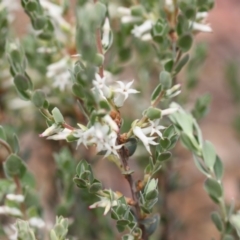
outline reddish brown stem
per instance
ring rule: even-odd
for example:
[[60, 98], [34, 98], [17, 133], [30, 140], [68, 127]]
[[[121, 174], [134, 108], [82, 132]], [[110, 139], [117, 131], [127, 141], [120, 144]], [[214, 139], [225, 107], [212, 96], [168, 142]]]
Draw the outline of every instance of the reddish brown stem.
[[75, 128], [66, 123], [63, 123], [62, 125], [63, 127], [68, 129], [71, 130], [75, 130]]
[[[16, 186], [16, 194], [23, 195], [22, 190], [22, 189], [19, 177], [18, 176], [14, 176], [13, 179]], [[22, 213], [23, 213], [23, 218], [25, 219], [27, 218], [26, 213], [26, 208], [24, 203], [21, 203], [20, 205]]]

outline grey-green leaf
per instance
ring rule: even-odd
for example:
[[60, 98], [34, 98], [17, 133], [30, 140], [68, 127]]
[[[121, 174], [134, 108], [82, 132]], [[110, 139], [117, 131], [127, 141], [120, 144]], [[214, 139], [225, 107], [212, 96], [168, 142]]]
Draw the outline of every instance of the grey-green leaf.
[[216, 153], [214, 147], [212, 143], [208, 141], [204, 141], [206, 142], [203, 145], [203, 149], [202, 154], [203, 152], [203, 158], [206, 165], [208, 167], [209, 167], [212, 171], [216, 160]]
[[211, 214], [211, 218], [215, 225], [217, 229], [221, 232], [223, 229], [223, 224], [220, 216], [218, 212], [214, 212]]
[[208, 194], [215, 199], [218, 199], [222, 197], [223, 193], [222, 187], [219, 182], [218, 182], [214, 179], [208, 178], [205, 182], [204, 187]]

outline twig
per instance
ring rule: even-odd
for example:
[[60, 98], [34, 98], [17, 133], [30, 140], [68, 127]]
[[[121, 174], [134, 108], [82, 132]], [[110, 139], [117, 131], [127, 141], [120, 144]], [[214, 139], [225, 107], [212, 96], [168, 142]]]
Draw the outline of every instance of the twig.
[[[16, 194], [23, 195], [22, 190], [22, 189], [19, 177], [18, 176], [14, 176], [13, 178], [16, 188]], [[20, 205], [21, 210], [23, 214], [23, 218], [26, 219], [27, 219], [26, 208], [25, 204], [22, 202]]]
[[[135, 188], [135, 186], [133, 178], [131, 174], [126, 174], [125, 177], [129, 184], [131, 192], [132, 198], [135, 203], [134, 207], [135, 207], [136, 212], [136, 216], [138, 223], [138, 224], [142, 231], [142, 240], [148, 240], [148, 236], [146, 234], [144, 225], [140, 223], [141, 217], [141, 211], [139, 203], [137, 194]], [[129, 171], [130, 169], [129, 165], [128, 164], [128, 160], [129, 156], [128, 155], [128, 151], [124, 146], [119, 150], [119, 154], [125, 171]], [[121, 143], [118, 139], [118, 144], [122, 144]]]
[[4, 146], [5, 148], [8, 152], [10, 154], [13, 152], [9, 144], [3, 140], [1, 138], [0, 140], [0, 145]]

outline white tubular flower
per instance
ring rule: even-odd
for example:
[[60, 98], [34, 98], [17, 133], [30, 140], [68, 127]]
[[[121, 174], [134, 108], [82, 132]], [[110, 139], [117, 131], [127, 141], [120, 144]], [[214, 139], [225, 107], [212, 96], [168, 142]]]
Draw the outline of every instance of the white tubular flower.
[[181, 92], [181, 84], [178, 84], [174, 85], [170, 90], [169, 88], [166, 92], [166, 96], [172, 98], [180, 94]]
[[118, 150], [123, 146], [121, 145], [116, 145], [117, 135], [117, 133], [112, 129], [110, 125], [104, 124], [102, 124], [98, 122], [96, 122], [92, 127], [86, 130], [85, 131], [81, 130], [74, 131], [73, 135], [77, 138], [79, 138], [77, 143], [77, 147], [81, 144], [82, 144], [86, 147], [90, 145], [95, 145], [96, 147], [96, 151], [99, 152], [106, 152], [104, 156], [105, 157], [109, 156], [111, 154], [118, 156], [118, 154], [117, 150]]
[[144, 41], [151, 41], [152, 39], [152, 35], [149, 33], [145, 33], [147, 34], [143, 34], [141, 37], [141, 40]]
[[139, 26], [135, 26], [133, 30], [131, 32], [135, 37], [139, 37], [139, 38], [144, 34], [148, 32], [152, 29], [152, 21], [150, 20], [146, 20], [144, 23]]
[[52, 64], [47, 67], [47, 72], [46, 76], [49, 78], [53, 78], [54, 81], [53, 86], [57, 88], [58, 87], [62, 92], [70, 82], [70, 80], [69, 82], [71, 76], [68, 70], [68, 59], [66, 58], [64, 58]]
[[114, 94], [114, 102], [117, 107], [122, 107], [125, 100], [128, 98], [129, 94], [135, 94], [140, 92], [138, 91], [130, 88], [133, 83], [134, 80], [125, 85], [123, 82], [119, 81], [117, 81], [120, 86], [120, 88], [115, 88], [113, 91], [117, 94]]
[[44, 227], [45, 226], [45, 222], [40, 218], [36, 217], [33, 217], [29, 219], [29, 222], [30, 226], [34, 227], [39, 229]]
[[192, 28], [194, 31], [203, 32], [209, 33], [212, 32], [212, 28], [207, 24], [205, 24], [194, 22], [189, 23], [192, 25]]
[[18, 232], [16, 227], [15, 224], [10, 224], [12, 225], [8, 224], [10, 225], [5, 225], [4, 224], [3, 229], [9, 240], [17, 240], [18, 238]]
[[110, 127], [113, 131], [118, 132], [119, 130], [119, 129], [116, 123], [110, 116], [111, 115], [105, 115], [103, 118], [103, 119]]
[[165, 7], [169, 12], [173, 13], [175, 10], [175, 8], [173, 0], [165, 0]]
[[48, 140], [66, 140], [67, 136], [72, 133], [72, 130], [66, 128], [61, 131], [51, 136], [47, 137]]
[[95, 79], [93, 81], [94, 88], [98, 90], [104, 97], [109, 98], [110, 98], [111, 94], [111, 91], [109, 87], [107, 87], [106, 82], [105, 84], [106, 79], [104, 76], [102, 79], [100, 75], [96, 73], [95, 75]]
[[118, 150], [123, 146], [121, 145], [116, 145], [117, 136], [116, 132], [111, 132], [108, 136], [107, 142], [105, 143], [104, 147], [106, 151], [105, 155], [103, 156], [106, 157], [112, 154], [118, 156], [119, 156], [117, 150]]
[[135, 23], [140, 22], [142, 19], [143, 18], [132, 16], [124, 16], [121, 18], [121, 22], [122, 24]]
[[56, 124], [53, 124], [53, 125], [47, 128], [43, 133], [38, 136], [40, 137], [47, 137], [60, 132], [62, 128]]
[[150, 153], [151, 156], [152, 154], [150, 150], [150, 145], [157, 145], [159, 144], [153, 141], [156, 137], [147, 137], [144, 133], [140, 127], [136, 126], [133, 129], [133, 131], [134, 135], [140, 139], [149, 153]]
[[117, 11], [121, 16], [127, 15], [130, 16], [131, 14], [131, 10], [128, 8], [123, 7], [119, 7], [118, 6]]
[[208, 16], [208, 12], [198, 12], [196, 15], [196, 19], [199, 20], [206, 19]]
[[161, 115], [163, 116], [172, 114], [178, 111], [179, 109], [180, 108], [172, 107], [174, 108], [170, 108], [162, 110], [161, 111]]
[[24, 196], [19, 194], [7, 194], [6, 197], [8, 200], [13, 201], [20, 203], [22, 203], [24, 200]]
[[115, 200], [111, 201], [109, 198], [105, 197], [100, 197], [100, 201], [96, 202], [90, 206], [89, 205], [89, 209], [91, 209], [99, 207], [105, 208], [104, 213], [105, 216], [109, 211], [111, 208], [112, 207], [117, 206], [117, 200]]
[[149, 120], [150, 126], [146, 127], [147, 128], [142, 128], [142, 131], [145, 135], [150, 134], [151, 136], [155, 134], [156, 134], [160, 137], [162, 138], [162, 133], [159, 131], [165, 129], [165, 127], [160, 125], [160, 119], [156, 119], [158, 120], [150, 121]]
[[113, 40], [113, 34], [110, 27], [109, 19], [107, 18], [106, 17], [102, 30], [103, 32], [102, 37], [102, 41], [101, 39], [102, 45], [105, 51], [109, 49], [112, 44]]
[[1, 214], [4, 215], [8, 215], [21, 217], [22, 215], [22, 214], [20, 210], [14, 207], [2, 206], [0, 206], [0, 216]]
[[46, 0], [40, 0], [40, 3], [43, 8], [48, 11], [49, 14], [54, 21], [61, 27], [65, 29], [69, 30], [71, 29], [71, 25], [64, 19], [62, 15], [63, 13], [63, 8], [60, 6], [50, 2]]

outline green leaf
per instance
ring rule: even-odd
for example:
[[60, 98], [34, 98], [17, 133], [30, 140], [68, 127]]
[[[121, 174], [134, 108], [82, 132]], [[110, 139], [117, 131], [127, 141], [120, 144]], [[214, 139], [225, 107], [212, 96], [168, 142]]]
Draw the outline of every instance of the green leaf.
[[214, 165], [214, 172], [218, 180], [221, 180], [223, 176], [224, 170], [223, 164], [220, 158], [217, 156], [216, 161]]
[[32, 101], [37, 108], [43, 107], [43, 106], [45, 102], [45, 95], [43, 91], [41, 90], [37, 90], [33, 93], [32, 97]]
[[76, 83], [74, 83], [72, 87], [72, 92], [73, 90], [74, 95], [82, 99], [86, 96], [85, 95], [84, 90], [82, 86]]
[[13, 136], [13, 149], [15, 154], [17, 154], [18, 153], [20, 149], [19, 145], [19, 141], [17, 136], [15, 133]]
[[193, 156], [195, 165], [196, 165], [197, 169], [205, 175], [205, 176], [209, 177], [210, 175], [207, 170], [202, 164], [200, 161], [199, 159], [198, 161], [198, 157], [194, 154]]
[[188, 34], [185, 34], [181, 36], [180, 37], [177, 42], [177, 44], [183, 53], [184, 52], [188, 52], [186, 51], [190, 50], [191, 47], [193, 42], [193, 38], [192, 35]]
[[3, 139], [4, 141], [8, 140], [6, 138], [6, 134], [4, 129], [0, 124], [0, 139]]
[[239, 237], [240, 237], [240, 214], [235, 214], [230, 217], [230, 222], [234, 227], [236, 230]]
[[117, 223], [119, 225], [123, 226], [127, 226], [129, 223], [129, 221], [124, 219], [120, 219], [122, 220], [118, 220]]
[[111, 109], [111, 108], [107, 101], [102, 100], [99, 102], [99, 106], [101, 107], [101, 109], [107, 110], [105, 111], [110, 111]]
[[175, 75], [181, 71], [181, 69], [185, 66], [189, 59], [189, 54], [186, 54], [186, 55], [182, 57], [178, 63], [177, 63], [175, 68], [174, 69], [174, 73]]
[[124, 145], [124, 146], [128, 151], [128, 155], [129, 157], [133, 155], [135, 152], [137, 148], [137, 140], [134, 138], [129, 138], [128, 140]]
[[218, 212], [214, 212], [211, 214], [211, 218], [215, 225], [217, 229], [221, 232], [223, 229], [223, 224], [220, 216]]
[[170, 126], [166, 128], [163, 132], [163, 137], [170, 138], [176, 134], [176, 131], [174, 125], [170, 125]]
[[164, 149], [168, 149], [168, 148], [171, 144], [170, 140], [167, 138], [161, 138], [159, 144], [160, 142], [161, 147]]
[[123, 232], [125, 230], [125, 226], [123, 225], [121, 225], [117, 224], [116, 226], [118, 231], [121, 232]]
[[96, 182], [92, 184], [89, 189], [90, 193], [95, 193], [102, 189], [102, 185], [101, 182]]
[[212, 143], [208, 141], [205, 141], [203, 145], [202, 154], [203, 152], [203, 158], [206, 165], [206, 166], [212, 170], [213, 170], [214, 165], [216, 160], [216, 153], [214, 147]]
[[151, 102], [153, 103], [159, 96], [162, 90], [162, 86], [160, 83], [154, 90], [151, 96]]
[[17, 89], [22, 92], [23, 91], [27, 91], [30, 87], [28, 78], [22, 74], [18, 74], [16, 75], [15, 75], [14, 79], [14, 83]]
[[228, 234], [224, 236], [223, 240], [234, 240], [234, 237], [230, 235], [228, 235]]
[[12, 177], [17, 176], [21, 178], [25, 173], [27, 169], [24, 163], [20, 157], [19, 157], [15, 154], [10, 154], [7, 159], [4, 163], [4, 170], [7, 176]]
[[220, 182], [219, 184], [216, 180], [209, 178], [205, 181], [204, 187], [207, 192], [209, 195], [209, 196], [214, 198], [215, 199], [220, 199], [222, 197], [223, 193], [222, 186], [221, 188]]
[[172, 84], [172, 78], [170, 73], [166, 71], [162, 71], [160, 74], [159, 78], [160, 82], [161, 83], [164, 90], [166, 90], [170, 88], [171, 88]]
[[157, 161], [162, 161], [160, 162], [165, 161], [171, 158], [172, 155], [171, 152], [164, 152], [160, 154], [159, 154], [157, 158]]
[[151, 120], [157, 119], [161, 118], [161, 110], [157, 108], [149, 107], [145, 113], [146, 116]]
[[32, 11], [36, 11], [37, 7], [37, 3], [33, 1], [30, 0], [26, 5], [25, 7], [27, 11], [32, 12]]
[[40, 30], [44, 28], [47, 22], [47, 21], [46, 17], [40, 16], [36, 17], [33, 21], [33, 26], [35, 30]]
[[157, 198], [158, 194], [158, 191], [156, 190], [151, 190], [153, 191], [149, 191], [146, 195], [145, 199], [148, 200], [152, 200], [156, 198]]
[[148, 236], [152, 235], [156, 230], [159, 226], [159, 222], [160, 218], [159, 214], [155, 214], [157, 215], [152, 216], [154, 217], [146, 218], [140, 222], [144, 225], [144, 226]]
[[52, 111], [52, 113], [55, 123], [59, 124], [60, 123], [64, 123], [64, 119], [60, 111], [56, 106]]
[[193, 137], [188, 137], [190, 136], [184, 133], [183, 132], [180, 136], [180, 138], [184, 146], [188, 149], [194, 153], [198, 153], [199, 149], [198, 150], [196, 139], [192, 136]]
[[165, 72], [166, 71], [168, 72], [171, 73], [174, 65], [174, 61], [172, 60], [167, 61], [164, 65]]
[[115, 220], [118, 220], [119, 219], [118, 215], [115, 210], [114, 211], [112, 207], [111, 210], [111, 218]]

